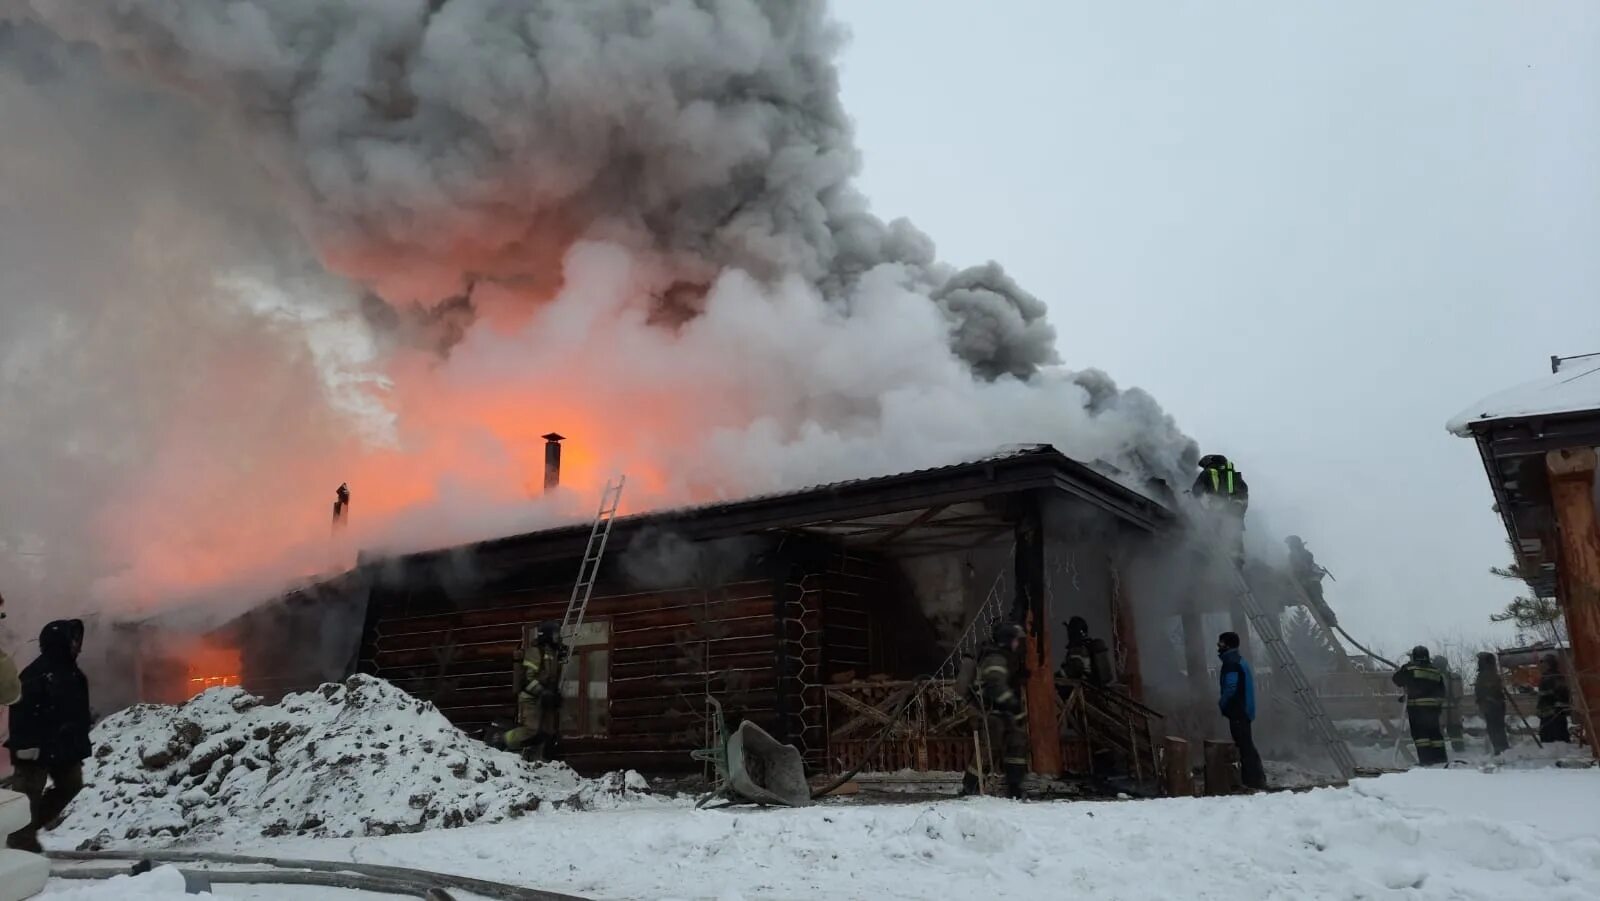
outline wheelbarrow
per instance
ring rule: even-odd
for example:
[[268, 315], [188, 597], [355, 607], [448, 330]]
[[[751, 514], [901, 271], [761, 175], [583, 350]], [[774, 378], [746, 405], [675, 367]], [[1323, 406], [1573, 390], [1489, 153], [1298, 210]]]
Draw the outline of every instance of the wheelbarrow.
[[708, 696], [717, 740], [716, 747], [692, 751], [692, 759], [712, 762], [715, 772], [714, 789], [699, 800], [696, 807], [703, 807], [714, 800], [721, 800], [725, 805], [744, 804], [799, 807], [808, 806], [812, 799], [800, 753], [794, 746], [780, 742], [754, 723], [745, 719], [732, 734], [727, 728], [721, 705], [715, 698]]

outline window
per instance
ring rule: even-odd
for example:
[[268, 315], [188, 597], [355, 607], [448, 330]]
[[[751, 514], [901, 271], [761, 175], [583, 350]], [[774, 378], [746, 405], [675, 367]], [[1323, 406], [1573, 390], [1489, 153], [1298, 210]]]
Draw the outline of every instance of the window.
[[602, 736], [607, 734], [609, 722], [610, 624], [608, 620], [584, 622], [572, 640], [567, 664], [563, 671], [561, 688], [563, 697], [561, 730], [563, 735], [571, 737]]

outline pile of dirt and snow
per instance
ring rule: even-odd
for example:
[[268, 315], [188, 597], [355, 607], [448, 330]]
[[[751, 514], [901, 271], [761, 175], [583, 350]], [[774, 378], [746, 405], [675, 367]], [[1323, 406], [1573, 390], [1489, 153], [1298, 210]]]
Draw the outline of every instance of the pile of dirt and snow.
[[69, 810], [59, 834], [88, 837], [90, 843], [225, 836], [367, 836], [445, 828], [515, 818], [546, 803], [588, 808], [616, 806], [648, 789], [643, 778], [632, 772], [584, 780], [563, 764], [534, 764], [488, 747], [457, 730], [432, 706], [379, 679], [360, 675], [270, 705], [238, 688], [214, 688], [179, 706], [139, 705], [104, 719], [94, 730], [95, 752], [86, 769], [86, 788]]

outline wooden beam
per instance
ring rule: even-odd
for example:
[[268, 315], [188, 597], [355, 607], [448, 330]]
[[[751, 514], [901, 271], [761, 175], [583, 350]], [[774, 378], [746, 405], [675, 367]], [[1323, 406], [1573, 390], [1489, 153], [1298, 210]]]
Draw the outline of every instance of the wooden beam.
[[1189, 757], [1189, 742], [1181, 737], [1167, 736], [1164, 741], [1165, 786], [1167, 795], [1171, 797], [1188, 797], [1196, 794]]
[[1567, 625], [1571, 646], [1573, 704], [1584, 726], [1592, 751], [1600, 758], [1600, 741], [1596, 741], [1595, 720], [1600, 708], [1600, 530], [1595, 507], [1596, 450], [1588, 447], [1553, 450], [1545, 456], [1557, 526], [1562, 589], [1557, 594]]
[[889, 530], [887, 534], [877, 540], [874, 544], [878, 546], [886, 545], [907, 532], [935, 518], [950, 505], [944, 504], [931, 506], [912, 519]]
[[1028, 670], [1026, 701], [1029, 726], [1031, 772], [1048, 776], [1059, 776], [1064, 770], [1058, 723], [1058, 700], [1053, 679], [1049, 623], [1051, 613], [1046, 579], [1044, 531], [1039, 499], [1035, 494], [1023, 497], [1016, 526], [1017, 537], [1015, 566], [1016, 586], [1012, 619], [1026, 625], [1025, 665]]

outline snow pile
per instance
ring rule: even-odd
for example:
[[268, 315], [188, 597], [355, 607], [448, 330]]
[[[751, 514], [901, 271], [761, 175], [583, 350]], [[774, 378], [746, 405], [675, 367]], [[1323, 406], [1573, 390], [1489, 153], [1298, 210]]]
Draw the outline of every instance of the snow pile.
[[86, 771], [86, 787], [58, 832], [91, 838], [91, 843], [221, 836], [369, 836], [444, 828], [515, 818], [548, 802], [589, 809], [615, 807], [647, 788], [641, 776], [631, 772], [586, 781], [562, 764], [529, 764], [515, 755], [494, 751], [456, 729], [433, 707], [376, 678], [361, 675], [268, 705], [239, 688], [213, 688], [181, 706], [140, 705], [107, 718], [94, 729], [95, 753]]

